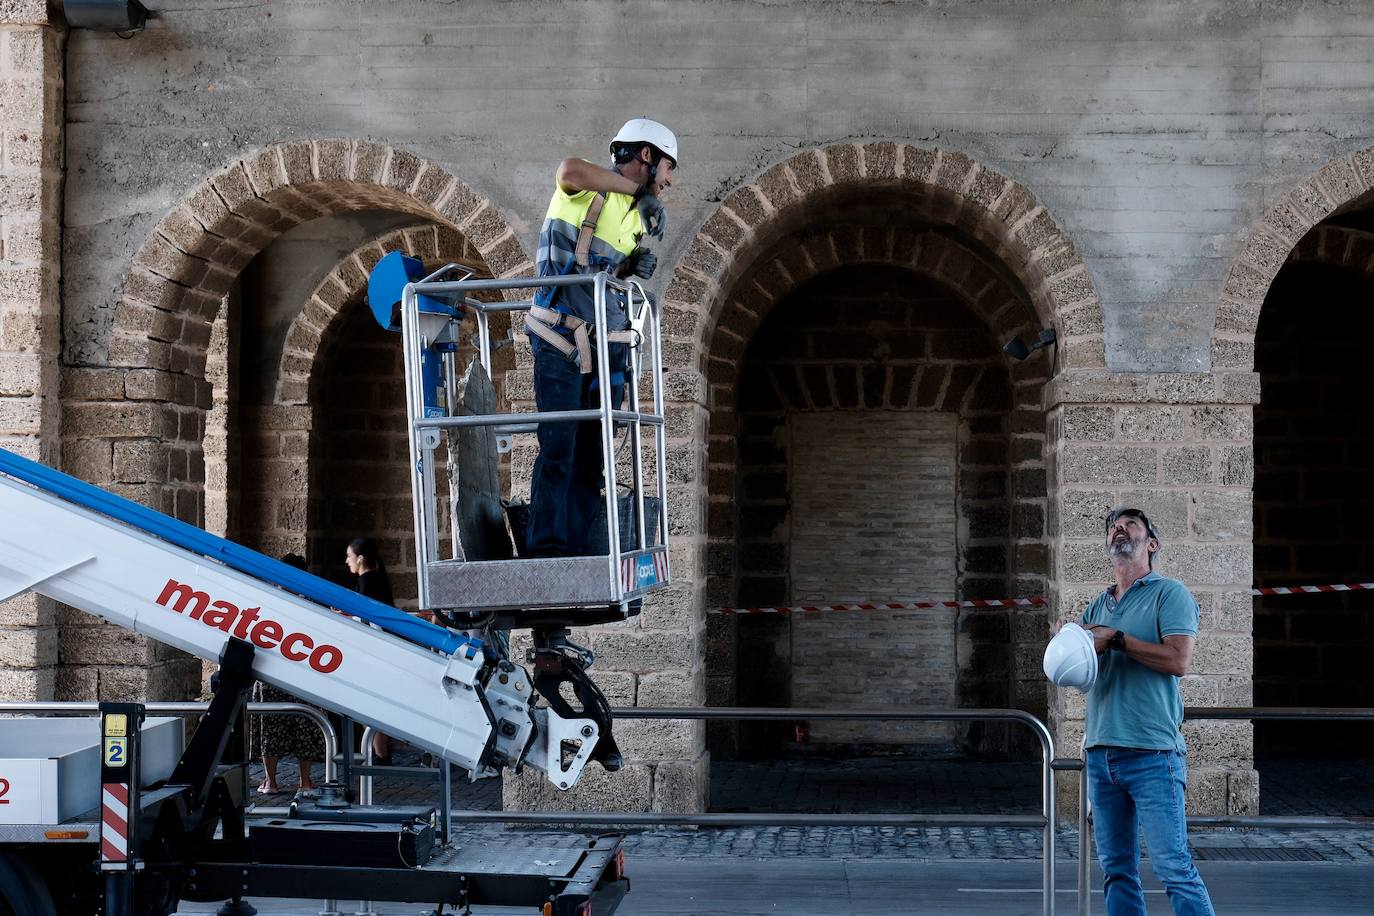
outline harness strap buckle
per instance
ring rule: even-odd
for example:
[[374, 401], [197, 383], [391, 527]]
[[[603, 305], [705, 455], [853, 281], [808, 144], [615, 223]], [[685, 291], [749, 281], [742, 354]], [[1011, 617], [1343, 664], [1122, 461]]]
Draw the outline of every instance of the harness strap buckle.
[[[577, 317], [534, 305], [526, 314], [525, 325], [528, 331], [553, 346], [570, 359], [576, 353], [581, 374], [589, 374], [593, 372], [592, 358], [591, 325]], [[607, 332], [606, 337], [608, 344], [623, 344], [634, 346], [639, 345], [639, 335], [633, 330]], [[572, 330], [572, 341], [555, 329], [561, 326]]]
[[592, 200], [581, 224], [575, 248], [575, 260], [577, 265], [584, 269], [588, 268], [590, 263], [590, 250], [595, 229], [606, 200], [606, 193], [598, 193]]

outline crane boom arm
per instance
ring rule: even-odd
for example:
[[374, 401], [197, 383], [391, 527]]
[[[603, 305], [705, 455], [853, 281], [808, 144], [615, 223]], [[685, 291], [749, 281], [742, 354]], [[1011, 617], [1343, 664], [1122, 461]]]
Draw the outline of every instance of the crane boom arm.
[[594, 721], [562, 717], [535, 704], [529, 673], [509, 662], [489, 660], [480, 643], [416, 618], [4, 450], [0, 453], [0, 601], [32, 590], [205, 659], [217, 660], [232, 637], [254, 645], [253, 671], [257, 677], [307, 700], [381, 729], [483, 776], [502, 766], [527, 764], [543, 770], [560, 789], [574, 785], [599, 735]]

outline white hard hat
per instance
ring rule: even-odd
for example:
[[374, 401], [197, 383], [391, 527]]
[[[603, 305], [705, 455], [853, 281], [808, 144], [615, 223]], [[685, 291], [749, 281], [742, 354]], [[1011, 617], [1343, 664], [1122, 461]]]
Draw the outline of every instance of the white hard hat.
[[677, 139], [671, 130], [659, 122], [642, 118], [628, 120], [613, 139], [610, 144], [612, 151], [617, 144], [649, 143], [672, 160], [675, 169], [679, 162]]
[[1078, 623], [1065, 623], [1046, 648], [1043, 661], [1044, 674], [1056, 685], [1062, 687], [1074, 687], [1084, 694], [1090, 690], [1097, 676], [1098, 662], [1093, 636]]

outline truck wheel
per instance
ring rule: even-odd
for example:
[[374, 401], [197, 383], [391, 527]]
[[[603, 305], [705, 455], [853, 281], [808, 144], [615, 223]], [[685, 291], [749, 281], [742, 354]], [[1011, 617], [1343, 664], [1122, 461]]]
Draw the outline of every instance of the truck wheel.
[[56, 910], [49, 890], [42, 876], [34, 865], [19, 855], [0, 852], [0, 916], [56, 916]]

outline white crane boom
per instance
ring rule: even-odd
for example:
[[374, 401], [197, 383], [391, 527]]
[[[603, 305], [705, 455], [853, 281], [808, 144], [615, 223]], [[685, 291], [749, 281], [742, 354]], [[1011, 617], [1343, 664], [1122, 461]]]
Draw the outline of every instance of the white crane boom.
[[349, 716], [460, 765], [475, 776], [491, 775], [501, 766], [533, 765], [564, 790], [575, 783], [595, 747], [600, 729], [592, 719], [566, 718], [536, 704], [529, 672], [509, 661], [488, 659], [481, 643], [418, 619], [6, 451], [0, 449], [0, 601], [31, 590], [200, 657], [216, 661], [233, 637], [254, 645], [253, 675], [306, 700]]

